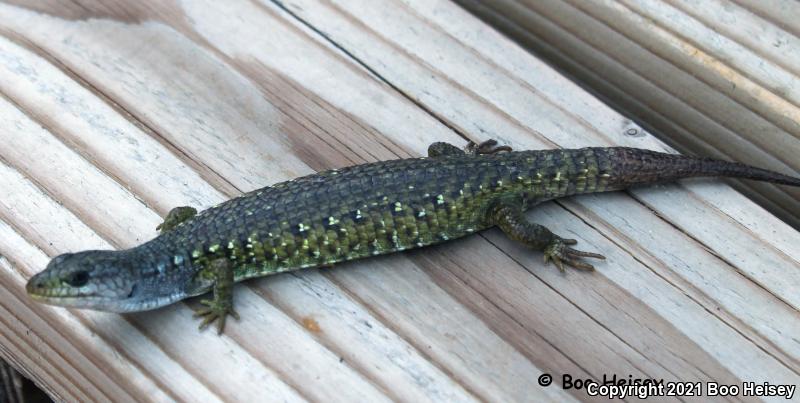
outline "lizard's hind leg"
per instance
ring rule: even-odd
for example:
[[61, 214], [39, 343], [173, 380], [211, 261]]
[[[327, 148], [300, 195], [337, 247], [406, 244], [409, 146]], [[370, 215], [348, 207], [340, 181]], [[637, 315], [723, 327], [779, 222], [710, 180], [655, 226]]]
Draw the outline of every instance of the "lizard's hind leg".
[[604, 255], [576, 250], [567, 245], [574, 245], [578, 242], [573, 239], [566, 239], [554, 234], [546, 227], [528, 221], [524, 216], [522, 206], [507, 203], [499, 206], [494, 210], [491, 218], [496, 225], [510, 238], [521, 242], [533, 249], [543, 251], [545, 264], [551, 259], [560, 270], [564, 272], [564, 264], [581, 270], [593, 270], [594, 268], [591, 264], [580, 261], [578, 257], [587, 257], [605, 259]]
[[493, 154], [501, 152], [511, 152], [512, 148], [507, 145], [498, 146], [498, 140], [490, 139], [477, 144], [471, 141], [468, 143], [464, 150], [465, 153], [472, 155]]
[[464, 155], [465, 151], [451, 144], [443, 142], [436, 142], [431, 144], [428, 148], [428, 157], [435, 157], [451, 155]]
[[494, 154], [500, 152], [508, 152], [513, 151], [511, 147], [506, 145], [498, 146], [498, 141], [491, 139], [477, 144], [471, 141], [470, 141], [464, 149], [461, 149], [451, 144], [443, 142], [437, 142], [430, 145], [428, 149], [428, 157], [435, 157], [451, 155], [461, 155], [466, 154], [471, 155]]

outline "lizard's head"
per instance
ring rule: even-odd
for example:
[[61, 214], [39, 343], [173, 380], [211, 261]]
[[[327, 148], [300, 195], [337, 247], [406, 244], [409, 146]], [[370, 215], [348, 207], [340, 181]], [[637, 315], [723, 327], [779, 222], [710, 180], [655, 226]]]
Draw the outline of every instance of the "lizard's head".
[[178, 295], [160, 295], [160, 290], [165, 289], [159, 283], [158, 273], [164, 271], [155, 269], [144, 271], [133, 266], [143, 261], [130, 257], [131, 250], [114, 251], [100, 250], [93, 250], [74, 253], [63, 254], [54, 258], [43, 271], [32, 277], [26, 285], [27, 292], [35, 300], [54, 305], [117, 312], [125, 312], [151, 309], [168, 304], [182, 297]]

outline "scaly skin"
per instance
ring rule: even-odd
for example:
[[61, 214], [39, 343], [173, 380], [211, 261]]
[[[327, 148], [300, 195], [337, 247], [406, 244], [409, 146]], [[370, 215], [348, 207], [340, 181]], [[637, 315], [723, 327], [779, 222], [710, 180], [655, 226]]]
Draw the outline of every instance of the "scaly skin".
[[232, 306], [232, 283], [243, 280], [302, 268], [330, 266], [336, 263], [430, 245], [458, 238], [497, 225], [510, 237], [545, 253], [545, 261], [552, 260], [562, 271], [564, 265], [590, 270], [594, 268], [579, 257], [604, 258], [600, 255], [574, 250], [575, 240], [561, 238], [542, 226], [525, 220], [524, 211], [539, 202], [577, 194], [617, 190], [640, 184], [650, 184], [697, 176], [732, 176], [800, 186], [800, 179], [736, 163], [626, 148], [594, 148], [514, 152], [491, 141], [478, 145], [470, 144], [465, 152], [450, 144], [436, 143], [429, 148], [429, 157], [378, 162], [318, 173], [248, 193], [197, 214], [191, 207], [175, 208], [161, 226], [162, 234], [138, 247], [119, 251], [87, 251], [55, 257], [44, 271], [31, 278], [26, 288], [31, 296], [40, 301], [58, 305], [122, 312], [152, 309], [191, 296], [213, 291], [213, 299], [201, 301], [206, 306], [196, 313], [204, 318], [201, 328], [215, 321], [221, 333], [227, 314], [238, 318]]

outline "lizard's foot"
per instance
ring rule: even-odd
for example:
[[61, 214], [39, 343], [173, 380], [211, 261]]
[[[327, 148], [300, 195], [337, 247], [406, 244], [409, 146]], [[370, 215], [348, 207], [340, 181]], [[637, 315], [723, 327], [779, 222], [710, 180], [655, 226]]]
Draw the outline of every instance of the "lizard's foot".
[[430, 145], [428, 149], [428, 157], [435, 157], [453, 155], [462, 155], [464, 154], [471, 155], [494, 154], [500, 152], [508, 152], [513, 151], [511, 147], [506, 145], [498, 146], [498, 142], [493, 139], [492, 139], [477, 144], [472, 141], [471, 140], [463, 150], [451, 144], [442, 142], [437, 142]]
[[156, 227], [156, 231], [164, 232], [169, 230], [175, 227], [179, 224], [193, 217], [197, 214], [197, 210], [191, 207], [187, 206], [183, 206], [179, 207], [176, 207], [171, 210], [170, 211], [164, 221]]
[[513, 151], [511, 147], [507, 145], [499, 146], [497, 140], [491, 139], [480, 143], [481, 144], [477, 144], [471, 141], [467, 145], [464, 151], [468, 154], [473, 155], [490, 154], [494, 154], [500, 152], [508, 152]]
[[577, 260], [578, 257], [587, 257], [601, 259], [606, 259], [603, 255], [587, 252], [580, 251], [572, 248], [566, 245], [574, 245], [578, 242], [573, 239], [564, 239], [557, 236], [544, 250], [544, 260], [546, 264], [550, 259], [563, 273], [565, 264], [574, 268], [589, 271], [594, 270], [594, 267], [590, 264]]
[[202, 330], [209, 326], [212, 323], [216, 321], [217, 325], [218, 335], [223, 332], [227, 316], [229, 315], [238, 320], [240, 319], [239, 315], [233, 308], [232, 304], [229, 302], [221, 302], [215, 299], [211, 300], [201, 300], [200, 303], [206, 306], [195, 311], [194, 317], [203, 319], [198, 329]]

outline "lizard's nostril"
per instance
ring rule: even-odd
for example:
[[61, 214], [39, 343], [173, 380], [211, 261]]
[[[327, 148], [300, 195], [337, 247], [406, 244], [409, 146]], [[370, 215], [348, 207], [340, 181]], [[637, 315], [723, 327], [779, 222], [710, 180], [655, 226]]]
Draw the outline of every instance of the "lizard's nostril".
[[30, 279], [26, 285], [26, 289], [29, 293], [42, 288], [42, 287], [41, 283], [37, 277], [34, 277]]

